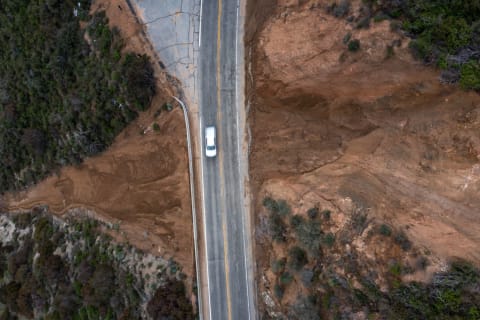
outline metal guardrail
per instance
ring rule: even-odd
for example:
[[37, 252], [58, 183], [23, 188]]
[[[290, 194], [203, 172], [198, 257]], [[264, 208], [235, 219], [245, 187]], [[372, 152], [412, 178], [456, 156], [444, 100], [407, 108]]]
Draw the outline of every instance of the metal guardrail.
[[199, 252], [198, 248], [197, 221], [196, 211], [195, 192], [194, 176], [193, 163], [192, 148], [190, 132], [190, 128], [188, 114], [188, 110], [186, 106], [178, 97], [172, 96], [180, 105], [182, 109], [184, 115], [186, 130], [189, 165], [190, 192], [191, 197], [192, 217], [194, 240], [194, 250], [196, 269], [197, 293], [197, 301], [199, 312], [199, 319], [202, 320], [203, 318], [203, 308], [201, 294], [202, 290], [200, 274]]

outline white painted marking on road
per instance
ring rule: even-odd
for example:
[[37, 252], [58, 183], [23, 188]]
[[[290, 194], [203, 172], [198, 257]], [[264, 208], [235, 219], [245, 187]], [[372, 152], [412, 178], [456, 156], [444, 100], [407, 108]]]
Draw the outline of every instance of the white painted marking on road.
[[207, 283], [207, 287], [208, 295], [207, 293], [208, 302], [209, 320], [212, 320], [212, 315], [210, 293], [210, 283], [209, 270], [208, 247], [206, 229], [206, 216], [205, 199], [205, 195], [204, 172], [203, 170], [204, 166], [204, 159], [203, 140], [202, 136], [203, 130], [203, 123], [201, 114], [199, 111], [199, 129], [200, 145], [201, 155], [200, 153], [201, 161], [201, 165], [200, 169], [201, 173], [202, 206], [203, 216], [203, 224], [204, 243], [206, 254]]
[[202, 15], [203, 9], [202, 11], [203, 7], [203, 0], [201, 0], [200, 3], [200, 20], [199, 24], [200, 22], [199, 29], [199, 50], [201, 46], [201, 41], [202, 25]]

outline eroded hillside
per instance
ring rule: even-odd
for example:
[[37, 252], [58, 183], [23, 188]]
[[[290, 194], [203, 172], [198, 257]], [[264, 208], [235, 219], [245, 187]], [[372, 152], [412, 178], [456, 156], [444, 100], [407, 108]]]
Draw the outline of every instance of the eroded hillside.
[[[455, 85], [441, 84], [438, 71], [413, 59], [409, 46], [410, 40], [389, 20], [370, 21], [370, 28], [358, 27], [365, 7], [354, 0], [344, 18], [336, 18], [329, 1], [278, 1], [277, 6], [260, 8], [251, 2], [250, 15], [255, 18], [269, 16], [259, 30], [250, 29], [251, 44], [248, 69], [251, 137], [250, 161], [252, 188], [255, 198], [258, 277], [260, 293], [273, 291], [274, 283], [270, 262], [288, 255], [288, 245], [278, 244], [265, 234], [271, 233], [272, 215], [262, 204], [267, 196], [286, 200], [292, 207], [292, 214], [300, 214], [306, 218], [308, 210], [315, 207], [330, 211], [335, 223], [330, 222], [321, 233], [324, 238], [329, 232], [337, 239], [346, 232], [352, 236], [349, 241], [339, 241], [325, 249], [329, 261], [351, 249], [358, 254], [358, 261], [374, 261], [366, 269], [378, 271], [381, 279], [384, 266], [392, 257], [382, 243], [374, 243], [367, 229], [377, 230], [379, 224], [386, 224], [403, 233], [413, 242], [415, 255], [428, 255], [429, 271], [415, 269], [413, 279], [427, 280], [454, 258], [463, 258], [480, 265], [480, 202], [478, 198], [480, 186], [480, 96], [474, 91], [467, 92]], [[282, 221], [273, 219], [283, 226], [287, 243], [293, 244], [298, 237], [290, 234], [290, 228], [295, 231], [295, 221], [288, 227], [290, 218], [283, 216]], [[359, 213], [372, 226], [357, 234], [351, 228]], [[408, 253], [393, 251], [392, 256], [404, 265], [408, 265]], [[289, 294], [293, 297], [299, 293], [293, 289]], [[402, 273], [402, 278], [407, 279], [407, 273]], [[287, 297], [284, 303], [293, 300]]]
[[[62, 215], [75, 208], [86, 208], [98, 218], [114, 224], [121, 231], [116, 237], [122, 241], [127, 241], [136, 247], [164, 258], [173, 257], [182, 266], [190, 281], [193, 271], [193, 257], [190, 200], [188, 185], [188, 170], [185, 135], [185, 127], [182, 110], [173, 102], [172, 96], [177, 92], [171, 78], [163, 71], [157, 63], [152, 63], [156, 83], [155, 94], [147, 111], [137, 113], [138, 117], [129, 124], [115, 139], [110, 147], [99, 155], [87, 159], [78, 165], [63, 167], [43, 181], [23, 192], [6, 194], [3, 200], [2, 210], [24, 210], [40, 205], [47, 205], [52, 213]], [[92, 1], [91, 13], [104, 12], [110, 27], [122, 40], [122, 52], [133, 52], [139, 55], [146, 54], [152, 62], [158, 59], [143, 31], [143, 27], [131, 12], [126, 1], [114, 2], [106, 0]], [[92, 45], [92, 40], [86, 35], [86, 41]], [[89, 28], [84, 22], [82, 28]]]

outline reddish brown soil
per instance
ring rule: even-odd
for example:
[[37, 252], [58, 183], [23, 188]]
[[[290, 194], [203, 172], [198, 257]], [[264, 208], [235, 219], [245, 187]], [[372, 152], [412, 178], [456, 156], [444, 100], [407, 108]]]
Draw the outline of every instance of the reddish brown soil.
[[[405, 228], [407, 236], [419, 247], [441, 259], [460, 257], [480, 264], [480, 109], [480, 96], [474, 92], [465, 92], [454, 86], [439, 84], [438, 71], [423, 66], [412, 59], [408, 50], [408, 39], [390, 30], [388, 21], [374, 24], [368, 29], [354, 29], [345, 21], [326, 14], [325, 7], [328, 1], [279, 1], [274, 10], [266, 11], [251, 0], [249, 14], [258, 20], [260, 16], [268, 17], [260, 30], [248, 25], [247, 40], [252, 40], [247, 63], [249, 87], [247, 94], [250, 104], [249, 124], [251, 128], [250, 173], [255, 201], [257, 240], [262, 236], [261, 226], [266, 214], [260, 203], [265, 195], [286, 199], [292, 204], [294, 213], [301, 213], [318, 203], [349, 219], [355, 208], [361, 208], [373, 219], [390, 223], [396, 227]], [[267, 270], [275, 253], [270, 245], [260, 241], [256, 249], [259, 276]], [[361, 50], [355, 53], [348, 51], [343, 39], [348, 32], [361, 41]], [[393, 57], [387, 57], [387, 46], [398, 42]]]
[[[56, 176], [52, 176], [26, 192], [8, 196], [10, 209], [28, 208], [41, 204], [46, 204], [56, 213], [60, 215], [70, 208], [83, 207], [93, 210], [102, 218], [114, 222], [118, 222], [128, 241], [137, 247], [167, 258], [172, 257], [183, 267], [186, 274], [192, 277], [193, 267], [192, 225], [188, 178], [188, 162], [186, 149], [185, 128], [182, 111], [177, 107], [171, 112], [164, 111], [155, 119], [154, 114], [166, 101], [170, 101], [174, 90], [156, 64], [157, 93], [148, 112], [143, 113], [119, 135], [112, 146], [101, 155], [88, 159], [80, 166], [63, 168]], [[155, 57], [143, 35], [143, 30], [132, 15], [124, 1], [94, 1], [93, 10], [106, 10], [111, 25], [119, 28], [126, 43], [126, 50], [150, 55], [153, 61]], [[160, 132], [152, 131], [152, 125], [155, 121], [160, 125]]]

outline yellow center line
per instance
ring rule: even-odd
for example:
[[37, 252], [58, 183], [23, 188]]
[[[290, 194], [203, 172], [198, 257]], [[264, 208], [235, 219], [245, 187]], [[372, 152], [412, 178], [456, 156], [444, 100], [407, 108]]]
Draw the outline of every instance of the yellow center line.
[[[225, 195], [223, 161], [223, 154], [220, 149], [218, 155], [219, 165], [219, 169], [222, 205], [222, 210], [221, 214], [222, 220], [222, 225], [224, 248], [224, 263], [226, 282], [227, 304], [228, 319], [232, 320], [231, 307], [231, 302], [229, 276], [228, 255], [228, 249], [227, 230], [225, 220], [226, 212], [225, 201], [224, 203]], [[220, 129], [221, 127], [222, 114], [221, 105], [221, 50], [221, 27], [222, 5], [222, 0], [218, 0], [217, 34], [217, 62], [216, 69], [217, 83], [216, 87], [217, 95], [217, 121], [219, 129], [217, 136], [219, 142], [218, 145], [221, 145], [222, 134]]]

